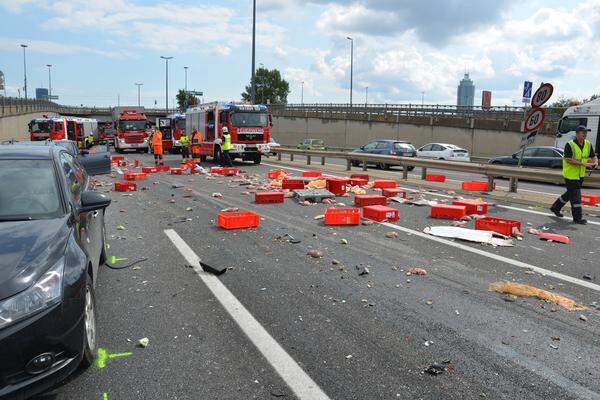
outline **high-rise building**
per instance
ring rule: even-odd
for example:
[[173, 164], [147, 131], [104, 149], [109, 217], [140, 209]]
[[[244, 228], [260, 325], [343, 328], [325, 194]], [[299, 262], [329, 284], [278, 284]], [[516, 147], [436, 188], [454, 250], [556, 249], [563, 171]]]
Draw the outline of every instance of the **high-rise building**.
[[49, 92], [47, 88], [36, 88], [35, 91], [37, 100], [48, 100], [48, 98]]
[[457, 91], [457, 106], [464, 106], [473, 107], [474, 103], [474, 99], [475, 87], [473, 81], [469, 77], [469, 73], [465, 73], [463, 78], [458, 86]]

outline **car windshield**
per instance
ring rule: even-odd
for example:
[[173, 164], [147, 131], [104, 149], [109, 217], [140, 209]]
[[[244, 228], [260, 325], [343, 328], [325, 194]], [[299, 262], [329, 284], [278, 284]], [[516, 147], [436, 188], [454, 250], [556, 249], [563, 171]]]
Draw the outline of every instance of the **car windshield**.
[[77, 148], [75, 143], [71, 141], [59, 140], [53, 142], [55, 143], [55, 144], [64, 148], [72, 155], [77, 155]]
[[120, 131], [138, 131], [145, 130], [146, 128], [147, 122], [144, 120], [122, 120], [121, 122], [120, 120], [118, 127]]
[[267, 117], [266, 113], [250, 112], [238, 112], [231, 114], [231, 122], [233, 126], [240, 127], [265, 127], [267, 124]]
[[176, 122], [176, 128], [181, 130], [185, 130], [186, 126], [186, 120], [184, 119], [178, 119]]
[[560, 121], [558, 129], [560, 133], [567, 133], [573, 131], [578, 127], [576, 126], [582, 125], [587, 126], [587, 118], [571, 118], [565, 117]]
[[60, 215], [61, 205], [54, 168], [51, 160], [0, 160], [0, 182], [2, 182], [2, 189], [0, 193], [0, 221], [30, 219], [52, 218]]
[[415, 150], [415, 149], [411, 144], [407, 143], [395, 143], [394, 146], [396, 149], [408, 151], [409, 150]]
[[52, 128], [52, 122], [48, 121], [44, 121], [36, 122], [35, 121], [31, 123], [31, 132], [45, 132], [47, 133], [51, 132]]

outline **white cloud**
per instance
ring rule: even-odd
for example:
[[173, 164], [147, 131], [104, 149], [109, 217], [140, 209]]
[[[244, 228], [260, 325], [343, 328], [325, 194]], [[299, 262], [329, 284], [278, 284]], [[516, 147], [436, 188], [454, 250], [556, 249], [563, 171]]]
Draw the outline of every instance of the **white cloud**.
[[23, 7], [29, 4], [32, 4], [37, 2], [37, 0], [0, 0], [0, 7], [2, 7], [13, 13], [20, 13], [23, 11]]
[[214, 55], [215, 54], [221, 56], [229, 56], [231, 52], [231, 50], [229, 47], [222, 45], [219, 44], [219, 45], [214, 46], [212, 51]]
[[93, 48], [77, 45], [73, 45], [51, 41], [39, 40], [32, 40], [24, 38], [20, 38], [0, 37], [0, 49], [5, 50], [14, 50], [18, 48], [20, 44], [24, 44], [28, 45], [27, 51], [48, 54], [69, 54], [86, 53], [99, 55], [107, 57], [112, 57], [116, 58], [125, 56], [122, 51], [104, 51]]

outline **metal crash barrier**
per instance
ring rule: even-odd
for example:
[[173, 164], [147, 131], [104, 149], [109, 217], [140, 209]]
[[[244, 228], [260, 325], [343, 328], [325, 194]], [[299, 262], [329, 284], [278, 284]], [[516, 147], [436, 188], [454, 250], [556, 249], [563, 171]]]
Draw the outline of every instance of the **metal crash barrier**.
[[[446, 161], [442, 160], [434, 160], [406, 157], [342, 152], [338, 151], [311, 151], [288, 148], [276, 148], [271, 151], [277, 154], [277, 159], [281, 162], [283, 153], [290, 155], [290, 161], [294, 161], [294, 156], [297, 155], [306, 157], [307, 165], [311, 164], [313, 158], [320, 158], [320, 164], [325, 166], [325, 159], [329, 158], [346, 160], [346, 170], [350, 171], [353, 165], [360, 165], [363, 170], [367, 170], [367, 163], [392, 166], [401, 166], [404, 180], [408, 179], [409, 167], [421, 167], [421, 179], [426, 178], [428, 168], [449, 171], [455, 171], [479, 174], [487, 177], [489, 191], [493, 190], [495, 178], [508, 178], [511, 182], [510, 188], [512, 192], [517, 192], [518, 180], [523, 180], [561, 184], [564, 180], [560, 170], [506, 166], [493, 164]], [[594, 173], [584, 179], [587, 187], [600, 188], [600, 174]]]

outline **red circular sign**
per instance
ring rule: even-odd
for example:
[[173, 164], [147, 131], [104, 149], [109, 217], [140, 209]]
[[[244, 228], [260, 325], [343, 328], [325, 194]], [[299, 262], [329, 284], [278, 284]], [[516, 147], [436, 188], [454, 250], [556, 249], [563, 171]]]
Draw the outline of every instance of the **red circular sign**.
[[531, 110], [526, 119], [524, 127], [524, 132], [527, 133], [537, 130], [541, 127], [545, 117], [545, 113], [543, 109], [539, 108]]
[[540, 107], [544, 104], [549, 100], [553, 93], [553, 86], [549, 83], [544, 83], [537, 89], [531, 100], [531, 105], [535, 108]]

